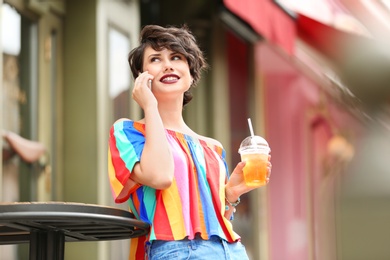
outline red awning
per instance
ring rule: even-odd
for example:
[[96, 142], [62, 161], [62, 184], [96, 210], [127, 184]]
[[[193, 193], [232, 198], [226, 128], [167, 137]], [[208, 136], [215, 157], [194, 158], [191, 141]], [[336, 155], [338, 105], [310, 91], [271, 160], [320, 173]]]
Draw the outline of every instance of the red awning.
[[233, 13], [249, 24], [256, 32], [271, 42], [283, 48], [289, 55], [294, 55], [294, 50], [296, 37], [301, 38], [313, 48], [322, 53], [331, 60], [337, 63], [341, 62], [344, 58], [348, 50], [353, 46], [364, 46], [372, 43], [372, 39], [356, 34], [346, 32], [320, 22], [302, 14], [297, 14], [295, 19], [290, 16], [279, 6], [271, 0], [224, 0], [225, 6]]
[[372, 43], [372, 39], [359, 35], [343, 31], [322, 23], [316, 20], [301, 14], [298, 14], [296, 20], [297, 36], [318, 51], [330, 59], [337, 63], [343, 62], [344, 59], [353, 46], [370, 46]]
[[294, 54], [294, 43], [296, 35], [296, 30], [295, 21], [286, 13], [283, 10], [270, 0], [224, 0], [224, 5], [233, 13], [249, 24], [256, 32], [268, 40], [283, 48], [288, 54]]

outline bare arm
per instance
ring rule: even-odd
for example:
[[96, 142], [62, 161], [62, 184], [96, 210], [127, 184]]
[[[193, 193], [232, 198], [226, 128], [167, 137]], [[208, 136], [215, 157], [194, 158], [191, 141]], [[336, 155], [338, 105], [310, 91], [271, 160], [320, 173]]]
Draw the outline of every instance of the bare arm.
[[173, 158], [166, 135], [164, 127], [157, 106], [157, 101], [150, 89], [150, 85], [148, 83], [153, 77], [145, 71], [137, 78], [133, 92], [133, 98], [141, 107], [144, 111], [145, 117], [145, 135], [146, 139], [140, 162], [135, 165], [131, 178], [138, 183], [157, 189], [167, 189], [171, 184], [173, 179], [174, 167]]
[[233, 203], [237, 201], [240, 196], [245, 192], [240, 189], [240, 190], [236, 189], [237, 184], [238, 185], [243, 186], [244, 185], [243, 189], [246, 186], [244, 182], [243, 176], [243, 172], [242, 171], [245, 165], [245, 162], [239, 162], [233, 171], [231, 176], [228, 182], [225, 186], [225, 197], [227, 201], [225, 202], [229, 209], [225, 211], [225, 218], [230, 219], [234, 211], [234, 207], [230, 206], [228, 202], [226, 202], [228, 201]]
[[[225, 195], [226, 199], [232, 203], [236, 202], [241, 195], [246, 193], [256, 188], [254, 187], [248, 187], [245, 183], [243, 175], [243, 169], [245, 165], [245, 162], [239, 162], [233, 171], [229, 179], [229, 180], [225, 186]], [[228, 219], [230, 219], [234, 209], [235, 208], [231, 207], [227, 201], [226, 205], [230, 206], [229, 209], [226, 211], [224, 216]], [[268, 173], [267, 182], [269, 181], [269, 177], [271, 173], [272, 165], [270, 161], [271, 160], [271, 156], [269, 156], [269, 160], [267, 165], [267, 169]]]

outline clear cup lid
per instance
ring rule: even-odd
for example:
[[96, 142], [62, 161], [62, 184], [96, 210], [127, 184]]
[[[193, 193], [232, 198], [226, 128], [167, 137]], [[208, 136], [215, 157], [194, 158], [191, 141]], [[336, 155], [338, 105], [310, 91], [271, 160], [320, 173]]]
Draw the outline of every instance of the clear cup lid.
[[241, 142], [240, 147], [238, 151], [240, 153], [244, 151], [253, 150], [260, 150], [264, 151], [268, 153], [270, 152], [270, 148], [268, 142], [263, 138], [259, 136], [250, 136], [246, 138]]

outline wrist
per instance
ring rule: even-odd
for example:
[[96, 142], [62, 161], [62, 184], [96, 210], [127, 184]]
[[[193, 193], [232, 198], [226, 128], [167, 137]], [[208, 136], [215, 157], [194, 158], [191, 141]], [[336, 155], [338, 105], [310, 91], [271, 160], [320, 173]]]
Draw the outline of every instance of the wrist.
[[2, 138], [7, 139], [9, 135], [10, 132], [6, 130], [1, 130], [1, 132]]
[[147, 105], [144, 107], [143, 108], [144, 112], [147, 113], [151, 113], [158, 112], [158, 106], [157, 102], [153, 103], [152, 101], [151, 103]]
[[235, 194], [234, 191], [233, 191], [227, 186], [225, 186], [225, 197], [228, 203], [232, 205], [236, 204], [237, 205], [240, 201], [239, 195]]

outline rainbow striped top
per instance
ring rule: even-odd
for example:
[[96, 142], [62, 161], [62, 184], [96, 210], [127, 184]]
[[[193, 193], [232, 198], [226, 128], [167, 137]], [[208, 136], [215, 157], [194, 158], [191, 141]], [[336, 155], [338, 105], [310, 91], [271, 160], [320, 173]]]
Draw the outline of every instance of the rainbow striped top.
[[211, 144], [192, 136], [166, 129], [166, 135], [174, 157], [174, 179], [172, 185], [164, 190], [157, 190], [147, 186], [140, 185], [134, 182], [128, 181], [135, 164], [140, 161], [145, 141], [145, 125], [131, 120], [117, 121], [110, 129], [108, 159], [108, 171], [112, 192], [115, 202], [119, 203], [127, 201], [131, 211], [137, 218], [150, 224], [151, 230], [147, 238], [140, 238], [136, 242], [132, 239], [131, 251], [132, 259], [142, 259], [144, 252], [144, 243], [153, 240], [180, 240], [185, 238], [192, 239], [198, 234], [203, 239], [207, 239], [211, 236], [218, 236], [229, 242], [237, 241], [241, 238], [234, 232], [230, 221], [224, 217], [225, 209], [225, 184], [229, 176], [225, 156], [225, 151], [222, 147]]

